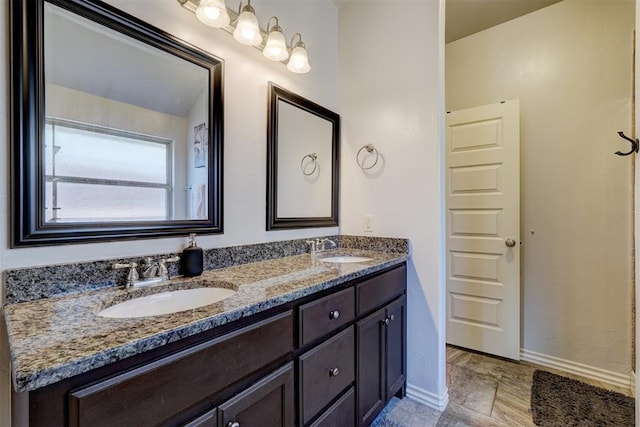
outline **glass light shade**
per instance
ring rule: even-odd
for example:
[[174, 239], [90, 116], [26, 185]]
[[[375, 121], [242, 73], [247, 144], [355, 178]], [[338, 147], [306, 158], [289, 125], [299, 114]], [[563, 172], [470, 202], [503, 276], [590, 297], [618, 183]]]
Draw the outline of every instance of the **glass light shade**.
[[309, 72], [311, 68], [308, 59], [308, 55], [306, 50], [304, 46], [298, 43], [293, 49], [289, 60], [287, 64], [288, 70], [295, 73], [305, 73]]
[[200, 0], [200, 4], [196, 10], [196, 16], [201, 22], [211, 27], [220, 28], [229, 24], [230, 20], [229, 14], [228, 14], [224, 0]]
[[281, 30], [275, 28], [269, 32], [263, 51], [263, 55], [267, 58], [274, 61], [282, 61], [288, 58], [289, 54], [284, 36]]
[[253, 46], [262, 43], [262, 37], [255, 12], [252, 7], [247, 5], [243, 9], [242, 13], [239, 15], [236, 27], [233, 33], [233, 37], [239, 42], [246, 45]]

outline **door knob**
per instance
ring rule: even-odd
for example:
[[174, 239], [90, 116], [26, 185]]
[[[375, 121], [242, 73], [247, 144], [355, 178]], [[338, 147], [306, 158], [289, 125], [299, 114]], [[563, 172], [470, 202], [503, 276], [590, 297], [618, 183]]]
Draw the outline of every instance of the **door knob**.
[[505, 240], [505, 245], [508, 247], [514, 247], [516, 245], [516, 241], [513, 239], [509, 238]]

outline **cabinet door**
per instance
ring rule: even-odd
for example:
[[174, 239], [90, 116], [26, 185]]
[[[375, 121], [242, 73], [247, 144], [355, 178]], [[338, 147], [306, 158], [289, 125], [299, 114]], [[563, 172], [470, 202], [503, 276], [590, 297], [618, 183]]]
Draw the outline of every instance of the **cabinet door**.
[[188, 423], [182, 427], [217, 427], [217, 409], [214, 409], [202, 415]]
[[226, 402], [220, 405], [218, 409], [218, 417], [223, 427], [250, 427], [254, 426], [269, 427], [289, 427], [294, 425], [294, 380], [293, 363], [289, 363]]
[[387, 402], [402, 388], [405, 382], [406, 370], [406, 297], [403, 297], [386, 306], [388, 323], [386, 326], [386, 396], [385, 402]]
[[314, 422], [309, 427], [345, 427], [353, 425], [355, 417], [354, 403], [355, 401], [355, 393], [353, 387], [346, 393]]
[[356, 324], [357, 338], [357, 355], [358, 359], [357, 380], [357, 409], [359, 426], [368, 426], [383, 407], [385, 403], [385, 330], [384, 321], [386, 317], [386, 309], [380, 309]]

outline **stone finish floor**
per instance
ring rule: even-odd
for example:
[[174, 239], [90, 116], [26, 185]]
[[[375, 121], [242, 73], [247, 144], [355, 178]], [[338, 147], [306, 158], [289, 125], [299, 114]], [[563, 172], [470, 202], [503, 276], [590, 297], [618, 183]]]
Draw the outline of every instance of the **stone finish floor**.
[[628, 390], [618, 389], [609, 385], [525, 362], [515, 362], [447, 345], [447, 383], [449, 395], [449, 403], [445, 411], [441, 414], [434, 410], [406, 399], [399, 402], [389, 412], [388, 417], [394, 421], [393, 425], [400, 425], [408, 427], [449, 426], [459, 427], [466, 426], [480, 427], [499, 426], [534, 426], [530, 408], [530, 395], [533, 372], [537, 369], [541, 369], [625, 394], [629, 395]]

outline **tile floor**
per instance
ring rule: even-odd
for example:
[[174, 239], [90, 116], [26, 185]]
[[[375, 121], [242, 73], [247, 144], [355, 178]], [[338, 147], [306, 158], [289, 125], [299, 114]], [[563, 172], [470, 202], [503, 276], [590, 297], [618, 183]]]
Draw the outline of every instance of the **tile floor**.
[[406, 399], [397, 402], [389, 411], [390, 418], [398, 425], [405, 427], [449, 426], [454, 427], [470, 426], [474, 427], [505, 426], [534, 426], [530, 409], [530, 394], [533, 372], [537, 369], [542, 369], [579, 380], [597, 386], [628, 394], [628, 390], [623, 390], [598, 382], [524, 362], [515, 362], [453, 347], [447, 346], [447, 382], [449, 393], [449, 403], [445, 411], [441, 414], [434, 410]]

